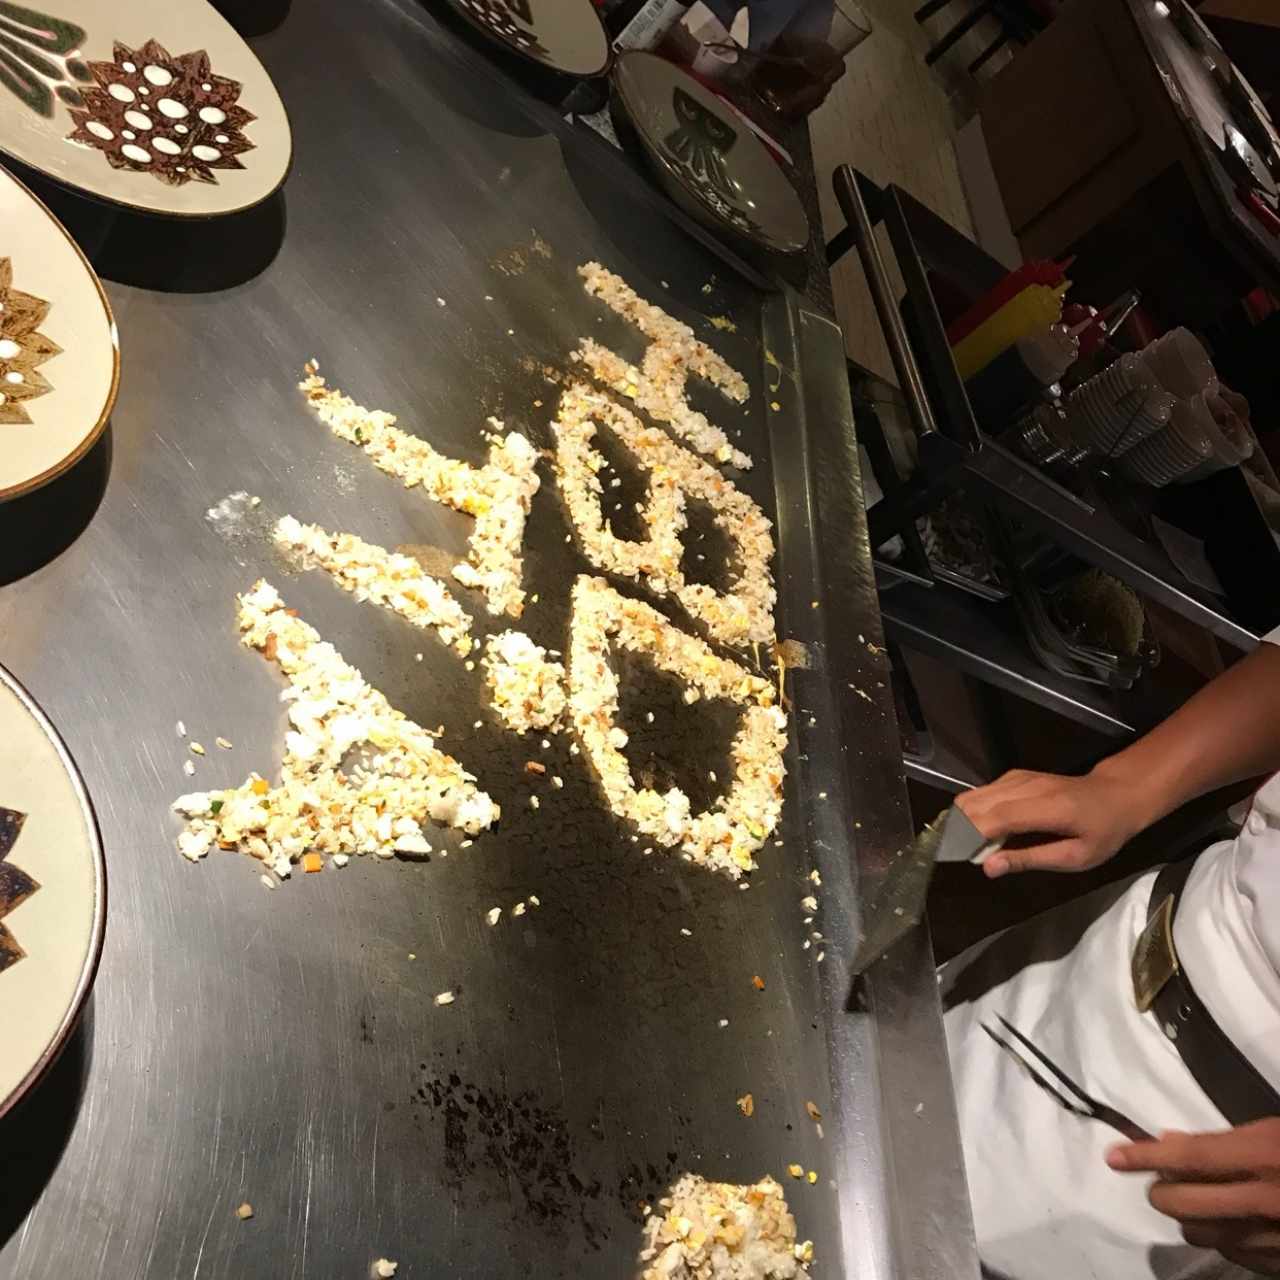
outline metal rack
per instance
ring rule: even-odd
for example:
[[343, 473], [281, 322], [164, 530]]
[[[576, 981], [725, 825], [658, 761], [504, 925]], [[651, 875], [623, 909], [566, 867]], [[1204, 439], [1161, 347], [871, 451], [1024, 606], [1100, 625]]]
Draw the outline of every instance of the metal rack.
[[[858, 248], [918, 437], [920, 466], [909, 480], [881, 477], [886, 496], [867, 513], [873, 549], [900, 533], [910, 546], [916, 518], [935, 508], [946, 495], [961, 489], [1041, 533], [1071, 552], [1243, 651], [1255, 646], [1258, 636], [1235, 619], [1222, 602], [1189, 582], [1161, 548], [1133, 534], [1106, 508], [1067, 490], [982, 432], [955, 366], [926, 272], [931, 267], [944, 270], [956, 284], [977, 296], [1001, 278], [1005, 268], [897, 186], [881, 187], [844, 165], [835, 174], [836, 194], [849, 226], [829, 243], [828, 260], [834, 263], [852, 245]], [[904, 282], [914, 331], [910, 336], [893, 298], [873, 227], [884, 223]], [[907, 572], [930, 586], [934, 579], [926, 563], [914, 560]]]
[[[892, 186], [882, 188], [845, 166], [835, 172], [834, 186], [848, 225], [827, 245], [830, 263], [857, 247], [916, 437], [919, 465], [906, 481], [896, 471], [880, 418], [879, 399], [859, 392], [860, 370], [849, 366], [858, 433], [885, 495], [868, 510], [869, 541], [876, 550], [897, 535], [904, 546], [896, 561], [874, 555], [885, 634], [896, 649], [931, 657], [995, 695], [1011, 694], [1091, 731], [1100, 743], [1128, 740], [1147, 729], [1171, 709], [1168, 698], [1148, 680], [1125, 692], [1085, 683], [1048, 669], [1033, 652], [1013, 605], [992, 603], [949, 585], [924, 550], [915, 522], [956, 492], [1003, 530], [1016, 528], [1118, 578], [1144, 596], [1242, 651], [1252, 648], [1263, 625], [1252, 607], [1235, 616], [1222, 597], [1188, 580], [1161, 546], [1136, 535], [1111, 508], [1104, 494], [1070, 492], [982, 431], [954, 363], [928, 275], [931, 268], [972, 299], [982, 295], [1005, 275], [1005, 267], [904, 191]], [[978, 763], [961, 758], [933, 733], [923, 749], [903, 748], [906, 776], [934, 788], [954, 792], [986, 780]], [[907, 292], [900, 306], [893, 292], [875, 228], [883, 223]], [[1159, 499], [1158, 510], [1183, 526], [1187, 505], [1199, 505], [1190, 488]], [[1227, 500], [1222, 476], [1205, 482], [1205, 506], [1220, 514]], [[1186, 530], [1203, 535], [1209, 556], [1223, 532], [1198, 530], [1192, 521]], [[1225, 483], [1233, 494], [1248, 487], [1234, 472]], [[990, 732], [1000, 729], [998, 714], [981, 717]], [[1230, 563], [1221, 581], [1233, 586]]]

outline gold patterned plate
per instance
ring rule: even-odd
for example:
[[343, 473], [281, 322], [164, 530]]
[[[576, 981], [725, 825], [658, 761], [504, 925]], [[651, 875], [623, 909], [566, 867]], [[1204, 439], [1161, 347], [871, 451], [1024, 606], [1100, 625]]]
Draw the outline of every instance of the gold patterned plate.
[[0, 1029], [0, 1117], [13, 1106], [53, 1062], [69, 1038], [91, 986], [102, 947], [106, 905], [104, 860], [96, 822], [81, 778], [61, 739], [31, 697], [0, 667]]
[[98, 278], [64, 228], [24, 186], [0, 168], [0, 502], [41, 486], [74, 464], [98, 440], [115, 401], [119, 373], [119, 355], [115, 322]]
[[285, 109], [265, 69], [239, 35], [205, 0], [0, 0], [0, 150], [51, 178], [95, 197], [139, 210], [174, 216], [207, 217], [237, 212], [261, 202], [285, 181], [293, 143]]

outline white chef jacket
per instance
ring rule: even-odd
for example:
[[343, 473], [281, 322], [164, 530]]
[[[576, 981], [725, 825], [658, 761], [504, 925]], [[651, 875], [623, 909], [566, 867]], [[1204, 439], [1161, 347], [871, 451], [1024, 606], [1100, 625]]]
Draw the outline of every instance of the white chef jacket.
[[[1176, 1222], [1153, 1209], [1145, 1196], [1153, 1175], [1116, 1173], [1105, 1165], [1104, 1152], [1123, 1137], [1099, 1122], [1075, 1116], [1050, 1099], [981, 1028], [1003, 1014], [1090, 1094], [1122, 1111], [1147, 1130], [1217, 1131], [1230, 1126], [1198, 1085], [1152, 1015], [1138, 1013], [1131, 984], [1129, 958], [1147, 919], [1155, 870], [1064, 906], [979, 944], [945, 966], [942, 977], [946, 1029], [980, 1255], [988, 1275], [1006, 1280], [1245, 1280], [1250, 1274], [1211, 1251], [1186, 1245]], [[1200, 855], [1184, 890], [1173, 926], [1182, 969], [1220, 1027], [1268, 1081], [1280, 1090], [1280, 774], [1258, 790], [1237, 839], [1216, 844]], [[1280, 630], [1265, 638], [1280, 644]]]

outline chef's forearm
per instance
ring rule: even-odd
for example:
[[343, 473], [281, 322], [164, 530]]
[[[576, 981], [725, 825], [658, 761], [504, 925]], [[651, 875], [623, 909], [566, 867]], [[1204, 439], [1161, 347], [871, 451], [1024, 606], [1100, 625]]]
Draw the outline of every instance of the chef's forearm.
[[1096, 772], [1124, 783], [1132, 792], [1136, 813], [1145, 827], [1188, 801], [1216, 788], [1280, 770], [1280, 646], [1266, 642], [1189, 699], [1180, 709], [1135, 743], [1096, 766]]

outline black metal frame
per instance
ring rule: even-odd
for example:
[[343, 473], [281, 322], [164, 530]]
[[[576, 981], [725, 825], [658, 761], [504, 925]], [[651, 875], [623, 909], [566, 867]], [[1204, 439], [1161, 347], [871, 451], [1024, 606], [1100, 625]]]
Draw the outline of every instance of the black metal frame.
[[[916, 519], [958, 488], [988, 502], [1013, 521], [1033, 527], [1086, 562], [1117, 577], [1139, 592], [1246, 652], [1256, 645], [1258, 636], [1235, 620], [1222, 603], [1189, 582], [1161, 548], [1134, 535], [1106, 509], [1081, 499], [982, 433], [955, 365], [927, 275], [930, 266], [976, 297], [1005, 275], [1005, 267], [897, 186], [881, 187], [848, 166], [840, 166], [833, 181], [848, 226], [828, 244], [828, 261], [833, 263], [856, 245], [872, 286], [872, 294], [919, 436], [919, 464], [913, 477], [901, 482], [889, 471], [876, 473], [886, 496], [867, 512], [871, 547], [878, 548], [896, 534], [908, 541]], [[909, 336], [892, 298], [872, 228], [883, 221], [906, 287], [906, 308], [912, 322]], [[904, 566], [908, 577], [932, 583], [932, 575], [915, 563]], [[873, 429], [862, 438], [874, 459]]]

